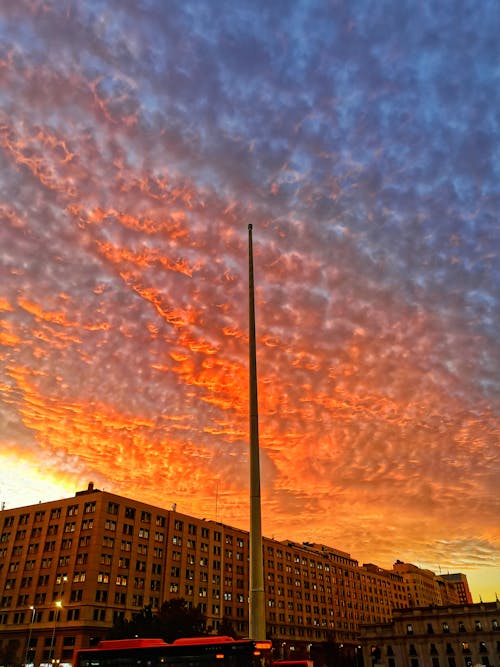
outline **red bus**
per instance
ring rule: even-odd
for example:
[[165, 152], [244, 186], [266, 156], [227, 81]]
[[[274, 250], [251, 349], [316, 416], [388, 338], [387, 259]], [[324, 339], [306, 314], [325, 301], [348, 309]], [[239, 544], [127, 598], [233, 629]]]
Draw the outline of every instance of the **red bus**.
[[258, 641], [247, 639], [236, 640], [226, 636], [201, 637], [178, 639], [171, 643], [166, 643], [161, 639], [148, 639], [144, 638], [113, 640], [103, 640], [95, 647], [75, 650], [73, 667], [245, 667], [271, 667], [271, 648], [272, 644], [270, 640]]

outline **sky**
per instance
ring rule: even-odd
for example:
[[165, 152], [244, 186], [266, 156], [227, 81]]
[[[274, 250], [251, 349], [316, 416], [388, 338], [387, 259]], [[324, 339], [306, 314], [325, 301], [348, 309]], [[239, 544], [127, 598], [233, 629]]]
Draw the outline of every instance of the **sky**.
[[318, 542], [349, 552], [354, 559], [390, 568], [397, 558], [440, 573], [466, 572], [475, 602], [500, 596], [500, 307], [500, 222], [500, 4], [495, 0], [408, 1], [404, 0], [17, 0], [0, 6], [0, 501], [10, 508], [72, 496], [92, 481], [99, 489], [246, 529], [249, 524], [248, 279], [248, 224], [253, 224], [263, 534], [268, 537]]

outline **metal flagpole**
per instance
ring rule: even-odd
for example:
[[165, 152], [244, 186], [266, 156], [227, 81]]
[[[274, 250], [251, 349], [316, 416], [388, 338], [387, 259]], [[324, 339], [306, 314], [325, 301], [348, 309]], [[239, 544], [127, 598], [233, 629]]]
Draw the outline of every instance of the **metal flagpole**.
[[250, 639], [261, 640], [266, 639], [264, 583], [261, 516], [260, 472], [259, 451], [258, 410], [255, 313], [252, 235], [252, 225], [248, 224], [249, 242], [249, 387], [250, 409], [250, 570], [249, 629]]

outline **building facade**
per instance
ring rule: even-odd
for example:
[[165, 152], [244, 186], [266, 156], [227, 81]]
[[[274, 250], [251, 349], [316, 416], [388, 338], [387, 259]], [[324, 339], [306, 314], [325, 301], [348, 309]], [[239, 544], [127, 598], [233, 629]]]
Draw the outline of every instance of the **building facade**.
[[500, 667], [500, 602], [493, 602], [437, 607], [407, 608], [395, 611], [391, 623], [360, 626], [360, 641], [366, 666], [384, 665], [386, 667], [473, 667], [477, 665], [486, 665], [490, 667]]
[[[24, 662], [53, 667], [54, 663], [70, 663], [74, 648], [90, 646], [121, 618], [129, 618], [149, 604], [155, 610], [167, 599], [184, 598], [190, 606], [200, 606], [207, 619], [207, 631], [215, 633], [229, 624], [239, 636], [248, 636], [248, 601], [249, 533], [221, 523], [193, 517], [98, 490], [91, 485], [71, 498], [0, 512], [0, 650], [3, 655], [17, 655], [17, 665]], [[278, 643], [281, 653], [295, 657], [316, 642], [357, 643], [361, 624], [390, 622], [394, 610], [408, 606], [407, 573], [366, 564], [361, 566], [349, 554], [321, 544], [263, 539], [267, 635]], [[450, 584], [450, 596], [456, 589]]]

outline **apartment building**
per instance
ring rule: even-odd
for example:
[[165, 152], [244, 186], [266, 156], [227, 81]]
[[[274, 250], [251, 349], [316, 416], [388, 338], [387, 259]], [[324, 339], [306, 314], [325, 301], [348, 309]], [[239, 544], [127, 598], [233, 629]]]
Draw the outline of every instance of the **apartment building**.
[[491, 667], [500, 667], [500, 602], [493, 602], [435, 607], [409, 608], [396, 610], [391, 623], [360, 626], [360, 639], [365, 665], [391, 667], [472, 667], [476, 665], [485, 665]]
[[[153, 506], [96, 489], [91, 485], [71, 498], [0, 512], [0, 652], [17, 655], [18, 661], [47, 667], [55, 662], [69, 663], [75, 647], [91, 645], [121, 618], [129, 618], [148, 604], [157, 609], [165, 600], [182, 597], [191, 605], [200, 606], [207, 619], [207, 631], [216, 633], [221, 625], [230, 623], [239, 636], [248, 635], [248, 598], [249, 532], [226, 525]], [[394, 609], [408, 607], [407, 572], [383, 569], [371, 564], [360, 565], [349, 554], [321, 544], [280, 541], [263, 538], [264, 577], [266, 590], [266, 625], [268, 636], [297, 655], [306, 647], [319, 642], [353, 643], [357, 641], [360, 623], [389, 623]]]
[[459, 603], [464, 605], [473, 603], [472, 596], [468, 584], [467, 578], [464, 574], [460, 573], [452, 573], [448, 574], [440, 575], [440, 579], [441, 578], [448, 583], [451, 583], [455, 591], [458, 593]]
[[[410, 563], [404, 563], [398, 560], [393, 567], [394, 571], [402, 575], [406, 585], [407, 603], [405, 606], [412, 607], [437, 606], [453, 604], [459, 604], [461, 601], [461, 591], [463, 591], [463, 579], [466, 580], [465, 575], [461, 575], [455, 579], [440, 576], [436, 576], [434, 572], [426, 569], [422, 569]], [[472, 599], [464, 601], [472, 601]]]

